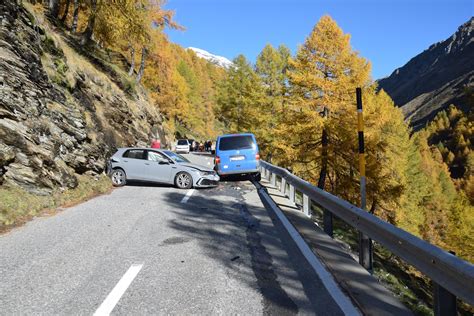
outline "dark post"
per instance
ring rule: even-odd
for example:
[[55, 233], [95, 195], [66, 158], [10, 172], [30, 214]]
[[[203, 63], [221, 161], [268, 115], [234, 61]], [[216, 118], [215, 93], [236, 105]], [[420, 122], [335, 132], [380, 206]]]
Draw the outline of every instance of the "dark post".
[[438, 284], [434, 282], [434, 316], [457, 316], [457, 307], [456, 296], [451, 293], [447, 290]]
[[325, 209], [323, 209], [323, 226], [324, 232], [330, 236], [331, 237], [333, 237], [333, 217], [331, 212]]
[[[364, 131], [362, 103], [362, 93], [361, 88], [356, 88], [357, 112], [358, 127], [359, 159], [360, 182], [361, 204], [361, 208], [365, 210], [366, 208], [366, 194], [365, 159], [364, 136]], [[359, 263], [366, 269], [371, 273], [373, 269], [373, 261], [372, 240], [367, 236], [360, 232], [359, 233]]]
[[[433, 292], [434, 304], [434, 316], [453, 316], [457, 315], [457, 303], [456, 296], [451, 293], [440, 285], [433, 281], [433, 288], [434, 294]], [[455, 255], [455, 252], [449, 251], [453, 255]]]

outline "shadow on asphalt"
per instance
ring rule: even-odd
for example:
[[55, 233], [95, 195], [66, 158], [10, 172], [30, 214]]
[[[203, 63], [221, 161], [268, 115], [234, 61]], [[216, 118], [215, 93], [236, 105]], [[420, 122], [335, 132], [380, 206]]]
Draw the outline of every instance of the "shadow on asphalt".
[[158, 183], [154, 182], [142, 181], [132, 181], [128, 180], [126, 184], [126, 186], [143, 187], [174, 187], [173, 185], [169, 184]]
[[[226, 184], [222, 183], [216, 188], [209, 190], [208, 197], [214, 197], [221, 195], [233, 197], [225, 202], [221, 199], [217, 199], [200, 196], [194, 196], [184, 205], [179, 203], [181, 195], [177, 192], [167, 193], [167, 202], [175, 206], [175, 219], [171, 220], [168, 225], [181, 233], [183, 237], [197, 240], [200, 247], [208, 257], [218, 261], [227, 268], [228, 276], [248, 287], [256, 289], [263, 297], [264, 314], [292, 315], [298, 312], [297, 306], [282, 288], [277, 279], [277, 275], [273, 269], [272, 263], [274, 259], [261, 243], [261, 235], [256, 232], [262, 230], [262, 224], [247, 210], [243, 200], [242, 194], [250, 189], [251, 182], [240, 182], [238, 178], [233, 178], [233, 182]], [[279, 248], [278, 241], [271, 245]]]
[[[128, 180], [126, 184], [126, 186], [142, 187], [175, 187], [175, 186], [171, 184], [152, 182], [146, 181]], [[245, 181], [249, 181], [249, 176], [245, 175], [230, 175], [232, 176], [221, 177], [220, 182], [221, 183], [229, 182], [233, 182], [237, 183]], [[197, 187], [193, 189], [203, 190], [207, 190], [212, 189], [214, 188], [205, 188]]]
[[[174, 212], [176, 216], [167, 224], [172, 228], [181, 233], [183, 237], [190, 238], [197, 241], [200, 247], [209, 258], [217, 261], [229, 271], [228, 276], [248, 287], [256, 289], [262, 296], [263, 315], [293, 315], [298, 313], [298, 304], [291, 299], [279, 283], [284, 279], [286, 289], [290, 289], [292, 293], [299, 292], [298, 302], [301, 303], [301, 296], [306, 296], [310, 300], [312, 311], [321, 310], [322, 305], [327, 305], [322, 310], [331, 311], [331, 315], [341, 315], [340, 310], [326, 291], [322, 290], [319, 279], [313, 270], [307, 265], [298, 249], [282, 226], [280, 222], [272, 212], [267, 213], [264, 207], [252, 206], [252, 212], [248, 211], [243, 195], [256, 188], [249, 182], [240, 182], [241, 178], [234, 178], [228, 183], [220, 183], [218, 187], [209, 190], [205, 196], [195, 195], [184, 205], [179, 202], [182, 196], [177, 192], [165, 193], [168, 204], [176, 206]], [[274, 271], [274, 261], [287, 262], [284, 269]], [[263, 222], [252, 214], [266, 216], [270, 215], [272, 226], [268, 221]], [[271, 255], [265, 248], [279, 250]], [[304, 294], [300, 293], [302, 289], [294, 284], [302, 284]], [[335, 306], [328, 308], [327, 304]], [[261, 243], [264, 238], [265, 246]]]
[[246, 175], [230, 175], [226, 176], [220, 176], [220, 182], [233, 182], [248, 181], [250, 180], [250, 176]]

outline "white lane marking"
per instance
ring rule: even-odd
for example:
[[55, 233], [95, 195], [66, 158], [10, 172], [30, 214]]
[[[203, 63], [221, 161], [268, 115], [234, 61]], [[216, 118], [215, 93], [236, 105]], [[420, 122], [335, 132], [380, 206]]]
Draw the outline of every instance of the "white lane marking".
[[196, 190], [192, 189], [188, 191], [186, 195], [185, 195], [181, 201], [181, 203], [186, 203], [194, 192]]
[[299, 233], [289, 221], [276, 204], [264, 191], [262, 195], [265, 198], [280, 220], [308, 262], [315, 271], [328, 291], [345, 315], [361, 315], [361, 314], [352, 303], [347, 296], [346, 297], [338, 286], [330, 273], [325, 268], [306, 243]]
[[108, 316], [112, 311], [120, 299], [132, 282], [142, 268], [144, 264], [133, 264], [127, 271], [113, 289], [107, 297], [94, 314], [94, 316]]

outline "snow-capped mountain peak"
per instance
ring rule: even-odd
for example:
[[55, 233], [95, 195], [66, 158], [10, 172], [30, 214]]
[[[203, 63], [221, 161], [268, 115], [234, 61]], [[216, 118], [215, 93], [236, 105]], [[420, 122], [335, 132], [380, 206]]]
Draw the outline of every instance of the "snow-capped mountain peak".
[[233, 66], [233, 63], [228, 59], [224, 57], [212, 54], [202, 49], [191, 47], [186, 48], [190, 50], [191, 50], [199, 57], [207, 60], [212, 63], [227, 69]]

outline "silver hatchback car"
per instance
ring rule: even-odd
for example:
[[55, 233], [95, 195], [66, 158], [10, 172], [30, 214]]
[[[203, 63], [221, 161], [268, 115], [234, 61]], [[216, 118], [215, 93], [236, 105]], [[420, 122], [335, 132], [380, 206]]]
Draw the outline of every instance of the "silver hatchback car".
[[128, 180], [148, 181], [169, 184], [174, 184], [177, 188], [188, 189], [194, 187], [207, 187], [218, 186], [219, 178], [215, 171], [192, 163], [184, 157], [171, 151], [148, 148], [119, 148], [115, 154], [110, 159], [107, 166], [107, 172], [111, 178], [114, 186], [124, 186]]

